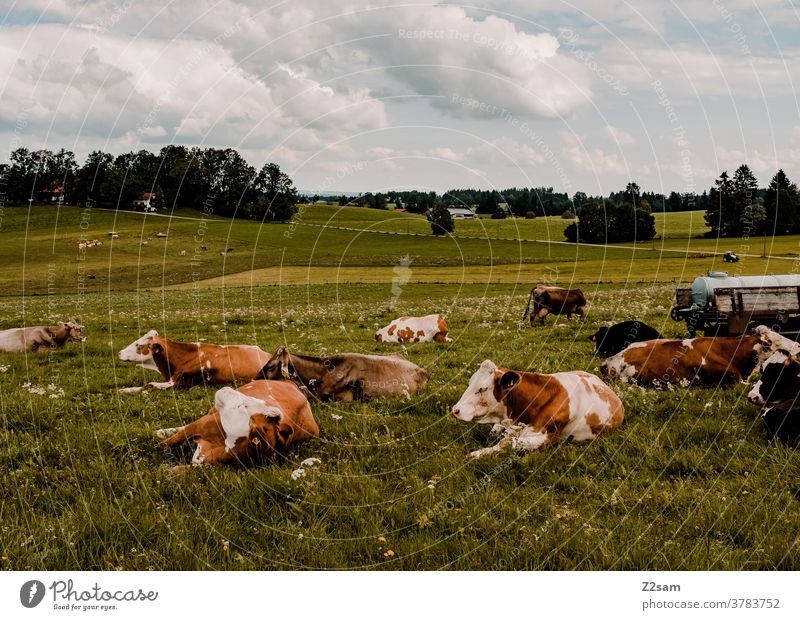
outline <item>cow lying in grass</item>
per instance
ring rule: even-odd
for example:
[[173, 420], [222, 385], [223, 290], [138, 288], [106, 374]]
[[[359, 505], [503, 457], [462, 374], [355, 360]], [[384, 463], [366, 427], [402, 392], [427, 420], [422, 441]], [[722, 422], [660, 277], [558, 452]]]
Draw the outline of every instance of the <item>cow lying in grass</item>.
[[766, 428], [768, 438], [771, 442], [776, 437], [787, 444], [796, 448], [800, 442], [800, 391], [800, 362], [785, 350], [778, 350], [763, 363], [761, 378], [748, 394], [748, 399], [754, 404], [763, 405], [761, 416]]
[[261, 371], [261, 378], [276, 380], [290, 378], [320, 400], [337, 400], [348, 401], [402, 395], [409, 397], [411, 393], [424, 388], [429, 380], [426, 371], [397, 354], [385, 356], [343, 353], [325, 357], [315, 357], [292, 354], [282, 345]]
[[87, 340], [82, 328], [74, 319], [66, 322], [60, 322], [54, 326], [38, 326], [23, 328], [13, 328], [0, 332], [0, 352], [31, 352], [43, 349], [54, 349], [63, 347], [67, 342], [82, 342]]
[[[275, 456], [284, 456], [291, 445], [319, 437], [319, 429], [306, 398], [291, 382], [255, 380], [236, 390], [226, 386], [216, 392], [214, 406], [203, 417], [182, 427], [163, 429], [156, 432], [157, 437], [164, 439], [159, 446], [163, 448], [173, 448], [190, 440], [197, 444], [191, 462], [191, 466], [210, 465], [253, 465]], [[175, 471], [182, 471], [189, 466], [176, 466]]]
[[615, 355], [634, 343], [664, 338], [657, 330], [640, 321], [625, 321], [608, 327], [600, 327], [596, 333], [589, 337], [589, 340], [595, 343], [596, 355], [606, 357]]
[[181, 342], [159, 337], [157, 331], [152, 330], [119, 352], [119, 360], [134, 363], [140, 367], [161, 373], [165, 382], [151, 382], [144, 386], [119, 389], [123, 393], [135, 393], [150, 389], [169, 389], [190, 387], [194, 385], [213, 384], [223, 384], [249, 381], [255, 378], [270, 358], [269, 354], [255, 345], [219, 345], [196, 342], [192, 343]]
[[605, 360], [601, 365], [601, 371], [604, 376], [648, 386], [663, 387], [670, 384], [692, 385], [697, 384], [709, 386], [732, 385], [745, 380], [776, 350], [784, 349], [793, 353], [800, 351], [800, 345], [763, 326], [757, 326], [754, 335], [738, 337], [703, 337], [681, 340], [655, 340], [632, 344], [621, 352]]
[[392, 321], [389, 325], [378, 330], [375, 335], [376, 342], [397, 342], [401, 343], [412, 342], [448, 342], [452, 340], [447, 336], [449, 331], [446, 321], [438, 314], [433, 314], [422, 317], [401, 317]]
[[580, 371], [547, 374], [516, 371], [498, 367], [490, 360], [485, 360], [471, 378], [469, 385], [459, 401], [452, 407], [452, 414], [460, 420], [499, 424], [506, 429], [506, 435], [497, 445], [472, 452], [470, 456], [476, 458], [499, 451], [506, 447], [530, 450], [545, 447], [558, 440], [571, 438], [579, 441], [592, 439], [621, 425], [624, 417], [624, 406], [613, 391], [596, 376]]

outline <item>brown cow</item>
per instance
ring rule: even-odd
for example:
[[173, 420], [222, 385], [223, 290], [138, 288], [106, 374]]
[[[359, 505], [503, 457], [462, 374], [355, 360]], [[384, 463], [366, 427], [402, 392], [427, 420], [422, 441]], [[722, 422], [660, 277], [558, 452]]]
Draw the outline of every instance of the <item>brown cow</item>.
[[429, 376], [426, 371], [397, 354], [383, 356], [352, 353], [342, 353], [320, 358], [289, 353], [285, 347], [280, 347], [272, 358], [263, 368], [261, 376], [266, 379], [292, 379], [320, 400], [341, 400], [348, 401], [398, 395], [409, 397], [411, 393], [425, 387]]
[[54, 326], [36, 326], [24, 328], [13, 328], [0, 332], [0, 351], [7, 352], [21, 352], [36, 351], [40, 349], [54, 349], [63, 347], [67, 342], [82, 342], [86, 340], [82, 327], [74, 319], [67, 322], [60, 322]]
[[522, 320], [523, 322], [528, 315], [532, 301], [535, 310], [530, 313], [530, 322], [532, 327], [535, 318], [539, 318], [542, 326], [547, 315], [552, 314], [559, 315], [566, 314], [569, 320], [574, 313], [580, 316], [584, 322], [587, 303], [581, 289], [567, 289], [556, 287], [537, 286], [531, 290], [528, 302]]
[[618, 354], [608, 358], [600, 365], [603, 376], [662, 388], [669, 384], [732, 385], [745, 380], [774, 352], [779, 349], [795, 352], [800, 350], [800, 345], [763, 326], [758, 326], [755, 335], [736, 337], [703, 337], [681, 340], [654, 340], [632, 344]]
[[189, 387], [200, 384], [222, 384], [249, 381], [256, 377], [262, 368], [270, 359], [270, 355], [258, 347], [251, 345], [219, 345], [204, 343], [186, 343], [159, 337], [156, 330], [152, 330], [118, 353], [121, 360], [135, 363], [140, 367], [160, 372], [165, 382], [152, 382], [142, 387], [121, 388], [120, 393], [135, 393], [150, 389], [168, 389]]
[[582, 371], [563, 372], [552, 374], [516, 371], [498, 367], [490, 360], [485, 360], [471, 378], [469, 385], [459, 401], [452, 409], [452, 414], [460, 420], [499, 425], [506, 430], [506, 435], [497, 445], [472, 452], [471, 456], [476, 458], [510, 447], [531, 450], [545, 447], [560, 439], [589, 440], [620, 426], [624, 417], [624, 406], [614, 392], [596, 376]]
[[[249, 383], [236, 390], [225, 386], [216, 393], [214, 406], [201, 418], [182, 427], [158, 430], [156, 436], [165, 440], [159, 445], [163, 448], [175, 447], [187, 441], [194, 441], [197, 447], [192, 458], [192, 466], [209, 465], [246, 465], [255, 464], [276, 455], [284, 456], [291, 445], [319, 437], [319, 429], [306, 398], [295, 385], [289, 382], [256, 380]], [[176, 471], [184, 470], [189, 466], [177, 466]]]

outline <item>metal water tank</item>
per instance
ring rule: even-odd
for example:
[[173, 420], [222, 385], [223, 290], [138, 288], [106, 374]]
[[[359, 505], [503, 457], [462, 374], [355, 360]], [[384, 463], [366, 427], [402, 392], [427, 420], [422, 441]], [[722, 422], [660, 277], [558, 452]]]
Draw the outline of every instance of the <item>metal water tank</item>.
[[729, 276], [727, 272], [721, 271], [709, 272], [708, 276], [697, 277], [692, 284], [692, 306], [701, 309], [714, 304], [714, 290], [720, 288], [766, 287], [783, 286], [800, 286], [800, 275], [795, 274], [785, 275], [741, 276]]

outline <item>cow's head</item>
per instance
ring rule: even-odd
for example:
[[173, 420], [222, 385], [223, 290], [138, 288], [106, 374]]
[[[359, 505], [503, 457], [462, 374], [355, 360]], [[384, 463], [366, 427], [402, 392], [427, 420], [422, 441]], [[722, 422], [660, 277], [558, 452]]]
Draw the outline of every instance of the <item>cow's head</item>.
[[748, 394], [748, 399], [751, 403], [761, 405], [769, 403], [776, 403], [796, 398], [800, 392], [800, 363], [785, 350], [778, 350], [769, 357], [762, 365], [762, 374], [760, 379]]
[[158, 372], [159, 370], [153, 359], [151, 347], [152, 343], [158, 336], [157, 330], [150, 330], [144, 335], [120, 351], [118, 355], [120, 360], [137, 364], [138, 366]]
[[602, 343], [608, 330], [608, 327], [600, 327], [597, 332], [589, 337], [589, 341], [598, 343]]
[[280, 346], [272, 357], [262, 369], [259, 376], [264, 379], [277, 380], [290, 379], [292, 375], [292, 371], [289, 351], [284, 346]]
[[791, 355], [795, 355], [800, 354], [800, 344], [790, 339], [785, 337], [763, 325], [755, 327], [754, 333], [759, 339], [759, 343], [756, 347], [759, 365], [763, 364], [771, 355], [777, 351], [782, 350], [787, 352]]
[[269, 452], [286, 444], [291, 433], [291, 426], [281, 425], [283, 413], [279, 408], [269, 405], [263, 400], [248, 396], [230, 387], [224, 387], [215, 394], [215, 407], [220, 416], [220, 422], [225, 434], [225, 450], [229, 451], [243, 438], [263, 451]]
[[480, 423], [499, 423], [508, 417], [507, 407], [503, 401], [506, 393], [515, 387], [520, 380], [519, 372], [501, 370], [490, 360], [484, 360], [471, 378], [468, 386], [461, 398], [452, 408], [452, 414], [457, 418], [464, 421], [474, 421]]
[[76, 320], [72, 319], [66, 322], [59, 322], [58, 327], [64, 330], [66, 334], [65, 342], [75, 341], [76, 342], [82, 342], [86, 340], [86, 337], [83, 331], [83, 326], [79, 325]]

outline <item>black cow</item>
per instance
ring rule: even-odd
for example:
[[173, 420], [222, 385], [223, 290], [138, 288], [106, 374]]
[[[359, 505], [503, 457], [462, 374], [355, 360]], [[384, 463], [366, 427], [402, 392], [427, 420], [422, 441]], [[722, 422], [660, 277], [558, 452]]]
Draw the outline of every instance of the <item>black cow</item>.
[[609, 327], [600, 327], [594, 335], [590, 336], [589, 340], [595, 343], [596, 354], [599, 356], [608, 357], [615, 355], [633, 343], [664, 338], [657, 330], [639, 321], [626, 321]]

